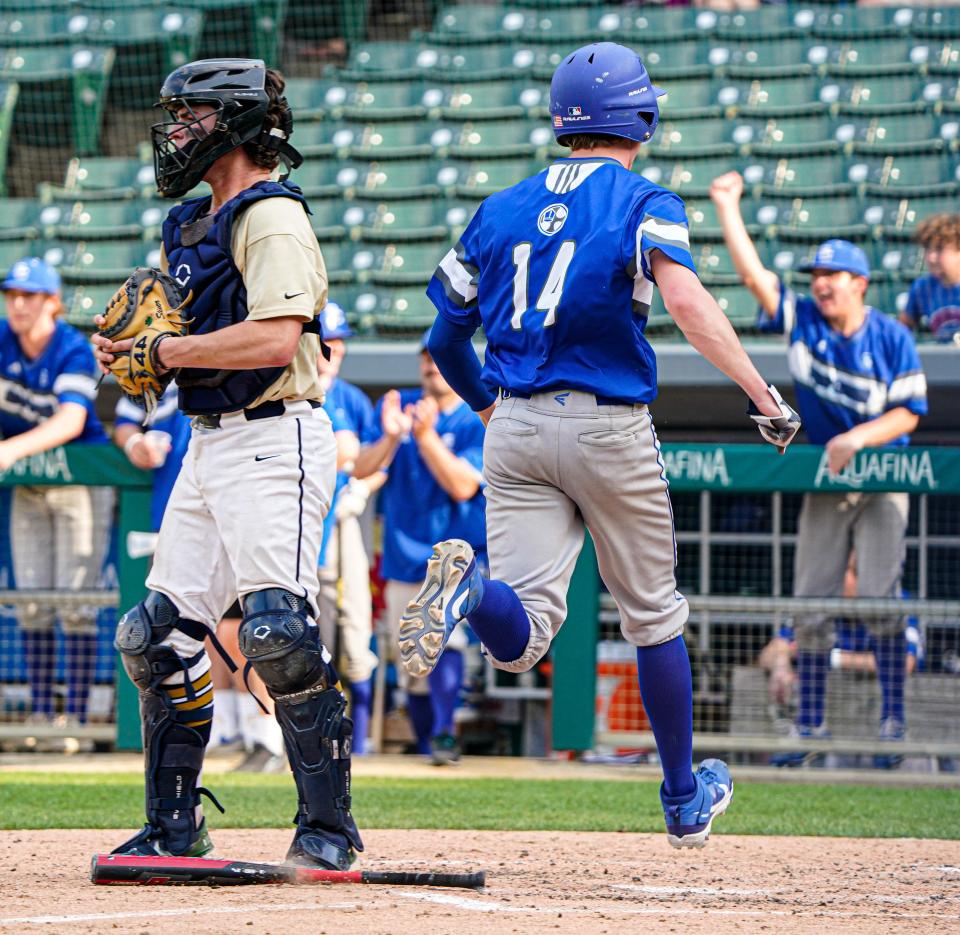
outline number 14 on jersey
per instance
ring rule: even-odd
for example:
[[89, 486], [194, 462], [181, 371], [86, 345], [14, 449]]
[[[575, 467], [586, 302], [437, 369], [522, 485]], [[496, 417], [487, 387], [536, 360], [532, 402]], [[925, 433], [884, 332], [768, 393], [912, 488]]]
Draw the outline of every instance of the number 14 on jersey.
[[[534, 308], [547, 313], [543, 321], [543, 327], [548, 327], [554, 324], [556, 319], [556, 310], [560, 302], [568, 268], [575, 251], [575, 241], [566, 239], [560, 245]], [[531, 242], [520, 242], [513, 247], [512, 260], [516, 269], [513, 282], [513, 295], [514, 311], [511, 321], [512, 328], [519, 331], [522, 327], [522, 319], [528, 307], [529, 260], [532, 247]]]

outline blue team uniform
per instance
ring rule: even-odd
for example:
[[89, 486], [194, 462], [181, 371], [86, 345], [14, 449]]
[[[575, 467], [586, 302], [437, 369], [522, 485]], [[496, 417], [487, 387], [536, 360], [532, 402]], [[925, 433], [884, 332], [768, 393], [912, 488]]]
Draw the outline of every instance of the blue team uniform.
[[87, 443], [108, 442], [108, 438], [96, 414], [94, 404], [97, 389], [98, 375], [92, 351], [85, 337], [73, 327], [61, 321], [56, 322], [53, 334], [46, 348], [35, 361], [26, 357], [8, 323], [4, 320], [0, 325], [0, 429], [4, 438], [22, 434], [50, 418], [62, 404], [70, 402], [84, 406], [87, 415], [83, 430], [75, 441]]
[[[781, 283], [780, 301], [775, 316], [771, 318], [761, 309], [758, 320], [759, 330], [786, 334], [789, 346], [788, 358], [804, 427], [812, 444], [824, 445], [833, 437], [899, 406], [921, 417], [927, 412], [926, 383], [912, 335], [902, 324], [868, 307], [865, 322], [855, 334], [847, 337], [834, 330], [820, 312], [812, 298], [799, 295]], [[888, 443], [892, 446], [909, 444], [909, 437], [904, 435]]]
[[650, 252], [656, 249], [694, 272], [683, 201], [675, 194], [605, 158], [557, 160], [550, 168], [484, 200], [453, 251], [443, 259], [426, 292], [442, 316], [455, 325], [483, 327], [487, 342], [482, 378], [484, 383], [522, 396], [557, 388], [587, 391], [610, 403], [649, 403], [657, 394], [655, 353], [644, 335], [655, 285], [650, 268]]
[[153, 491], [151, 506], [151, 518], [153, 531], [159, 530], [166, 505], [180, 470], [181, 464], [189, 443], [191, 430], [190, 419], [179, 410], [177, 387], [173, 383], [161, 398], [150, 426], [144, 425], [144, 411], [124, 396], [117, 403], [115, 425], [133, 424], [148, 430], [167, 432], [171, 437], [171, 448], [163, 465], [154, 470]]
[[[455, 502], [436, 480], [420, 455], [415, 440], [410, 436], [400, 444], [388, 471], [388, 478], [380, 492], [379, 506], [384, 522], [382, 574], [385, 579], [413, 582], [421, 579], [435, 542], [448, 538], [464, 539], [476, 548], [483, 548], [486, 540], [484, 496], [482, 490], [466, 502]], [[476, 469], [479, 481], [482, 464], [484, 427], [478, 416], [463, 402], [451, 412], [439, 414], [435, 429], [449, 449]], [[421, 389], [401, 390], [401, 408], [414, 403], [422, 397]], [[375, 425], [380, 426], [380, 411], [382, 403], [377, 404]], [[374, 442], [383, 433], [378, 429]]]
[[915, 326], [926, 327], [939, 336], [949, 338], [960, 326], [960, 285], [946, 286], [930, 274], [919, 277], [912, 283], [908, 294], [905, 313], [913, 322]]

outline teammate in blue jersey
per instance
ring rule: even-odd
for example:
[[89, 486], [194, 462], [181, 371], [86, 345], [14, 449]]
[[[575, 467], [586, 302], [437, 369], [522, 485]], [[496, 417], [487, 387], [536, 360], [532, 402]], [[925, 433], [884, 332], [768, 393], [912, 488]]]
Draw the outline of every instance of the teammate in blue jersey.
[[[98, 373], [88, 342], [80, 332], [58, 319], [61, 309], [59, 273], [38, 257], [27, 257], [15, 263], [2, 283], [7, 317], [0, 325], [0, 470], [8, 470], [16, 461], [71, 442], [98, 443], [109, 441], [94, 409]], [[106, 551], [113, 504], [113, 489], [81, 486], [16, 486], [11, 497], [11, 535], [14, 577], [17, 588], [79, 590], [96, 588]], [[90, 688], [96, 665], [96, 615], [93, 609], [73, 606], [59, 611], [66, 654], [67, 694], [63, 726], [85, 723]], [[53, 720], [54, 624], [59, 612], [53, 606], [30, 604], [17, 608], [32, 701], [32, 716], [39, 721]]]
[[[850, 242], [832, 239], [820, 245], [805, 271], [811, 273], [810, 296], [800, 296], [764, 267], [744, 225], [739, 208], [744, 180], [734, 171], [714, 180], [711, 191], [728, 247], [739, 274], [760, 304], [759, 327], [785, 335], [800, 410], [810, 442], [824, 446], [830, 473], [839, 474], [862, 447], [905, 446], [920, 417], [927, 412], [926, 383], [912, 335], [901, 323], [864, 303], [871, 270], [863, 251]], [[856, 551], [858, 594], [863, 597], [894, 597], [900, 595], [909, 501], [907, 493], [809, 493], [804, 496], [799, 521], [794, 573], [795, 597], [840, 597], [850, 546]], [[824, 719], [826, 676], [833, 636], [830, 620], [822, 615], [801, 615], [795, 619], [801, 704], [793, 731], [798, 737], [827, 735]], [[902, 616], [869, 620], [885, 700], [878, 735], [881, 740], [902, 739], [905, 731], [903, 693], [906, 651]]]
[[[386, 618], [394, 623], [417, 592], [437, 539], [460, 537], [482, 555], [486, 542], [482, 480], [484, 429], [481, 419], [454, 393], [426, 349], [426, 334], [420, 350], [421, 388], [387, 392], [375, 410], [380, 428], [376, 439], [362, 450], [356, 470], [363, 475], [379, 467], [387, 476], [378, 500], [383, 519], [382, 574], [385, 581]], [[446, 765], [460, 758], [454, 734], [453, 716], [463, 678], [463, 652], [468, 640], [463, 628], [459, 628], [439, 665], [428, 673], [401, 673], [401, 686], [407, 690], [408, 710], [420, 753], [432, 755], [435, 765]]]
[[[566, 616], [566, 593], [587, 526], [596, 544], [600, 572], [620, 611], [622, 633], [637, 649], [640, 688], [665, 773], [661, 794], [670, 844], [701, 847], [733, 794], [727, 765], [708, 759], [692, 772], [692, 678], [683, 633], [689, 605], [676, 589], [674, 528], [662, 457], [647, 405], [656, 397], [656, 356], [643, 334], [656, 285], [668, 310], [695, 348], [741, 386], [751, 400], [751, 413], [765, 439], [783, 451], [797, 430], [799, 419], [758, 374], [721, 310], [699, 282], [690, 253], [684, 205], [679, 197], [630, 171], [642, 145], [657, 130], [659, 95], [636, 52], [612, 43], [597, 43], [568, 54], [554, 73], [550, 97], [554, 134], [572, 155], [483, 202], [456, 247], [443, 258], [427, 292], [439, 311], [428, 348], [451, 385], [489, 424], [483, 453], [491, 581], [480, 579], [468, 543], [454, 540], [436, 545], [424, 586], [406, 610], [399, 631], [402, 658], [410, 672], [421, 673], [435, 665], [452, 624], [465, 617], [483, 642], [494, 666], [509, 671], [526, 671], [544, 656]], [[488, 342], [482, 369], [469, 339], [481, 324]]]
[[924, 249], [924, 258], [928, 273], [918, 278], [911, 284], [905, 309], [900, 314], [900, 321], [912, 329], [932, 332], [939, 341], [950, 341], [960, 334], [960, 214], [937, 214], [922, 221], [917, 228], [915, 239]]
[[318, 357], [320, 382], [325, 394], [324, 406], [331, 419], [338, 445], [338, 474], [331, 510], [334, 520], [325, 524], [320, 559], [321, 630], [324, 642], [334, 653], [339, 672], [347, 685], [351, 701], [351, 716], [354, 722], [353, 750], [357, 755], [365, 752], [372, 696], [372, 675], [378, 660], [370, 647], [372, 635], [372, 601], [367, 550], [364, 543], [360, 521], [371, 493], [379, 487], [385, 475], [378, 471], [366, 478], [353, 476], [355, 461], [361, 445], [374, 440], [379, 434], [372, 403], [363, 390], [339, 376], [348, 338], [354, 335], [343, 310], [337, 303], [329, 301], [320, 315], [324, 339], [330, 350], [330, 358]]

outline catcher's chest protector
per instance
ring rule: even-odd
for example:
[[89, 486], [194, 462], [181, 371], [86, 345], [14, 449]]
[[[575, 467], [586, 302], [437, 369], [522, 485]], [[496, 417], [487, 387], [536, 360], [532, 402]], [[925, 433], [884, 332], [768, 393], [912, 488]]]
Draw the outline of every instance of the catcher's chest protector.
[[[248, 315], [246, 290], [239, 272], [234, 264], [230, 247], [233, 224], [240, 214], [258, 200], [271, 197], [292, 197], [307, 207], [299, 189], [289, 183], [259, 182], [227, 202], [217, 213], [211, 224], [196, 223], [210, 202], [208, 197], [193, 199], [171, 209], [163, 225], [162, 238], [170, 275], [178, 282], [184, 294], [192, 290], [193, 298], [184, 311], [192, 321], [189, 328], [191, 334], [206, 333], [244, 321]], [[273, 367], [242, 371], [219, 371], [197, 368], [182, 368], [176, 379], [180, 390], [180, 408], [191, 414], [208, 414], [235, 411], [246, 407], [279, 377], [284, 368]]]

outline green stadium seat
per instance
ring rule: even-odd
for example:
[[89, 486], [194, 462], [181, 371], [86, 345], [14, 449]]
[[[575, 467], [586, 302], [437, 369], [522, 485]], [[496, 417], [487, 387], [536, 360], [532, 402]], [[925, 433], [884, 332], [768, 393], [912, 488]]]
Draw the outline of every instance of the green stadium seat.
[[339, 116], [348, 94], [348, 85], [341, 81], [306, 78], [287, 78], [285, 88], [285, 95], [297, 121], [318, 120], [328, 115]]
[[306, 158], [329, 158], [336, 155], [346, 153], [362, 129], [359, 126], [331, 120], [315, 121], [304, 121], [296, 120], [296, 116], [291, 144]]
[[805, 198], [799, 203], [786, 224], [781, 224], [781, 229], [792, 231], [797, 236], [806, 236], [819, 242], [834, 237], [840, 237], [850, 240], [862, 239], [868, 235], [868, 228], [862, 217], [862, 206], [856, 198], [833, 195], [819, 198], [811, 197]]
[[362, 183], [362, 175], [367, 169], [362, 165], [333, 158], [307, 160], [290, 174], [291, 181], [301, 187], [307, 198], [350, 197], [357, 186]]
[[[428, 111], [422, 102], [423, 88], [416, 82], [374, 81], [366, 81], [344, 86], [346, 93], [343, 103], [342, 112], [344, 117], [350, 120], [386, 120], [407, 118], [412, 119], [425, 117]], [[325, 98], [329, 101], [332, 93], [336, 93], [331, 89]]]
[[784, 239], [770, 239], [758, 245], [762, 261], [766, 267], [776, 273], [788, 282], [796, 282], [796, 269], [813, 259], [818, 243], [803, 238], [797, 239], [782, 238]]
[[436, 314], [425, 293], [423, 284], [390, 288], [371, 286], [357, 292], [352, 300], [353, 312], [360, 319], [370, 319], [377, 333], [385, 336], [419, 338], [425, 329], [431, 325]]
[[738, 275], [731, 256], [727, 248], [723, 242], [704, 242], [692, 244], [692, 253], [695, 264], [701, 279], [718, 284], [738, 282]]
[[429, 157], [442, 147], [435, 145], [434, 138], [440, 128], [436, 123], [417, 121], [396, 121], [371, 123], [364, 126], [352, 125], [353, 139], [348, 151], [351, 157], [358, 159]]
[[[202, 12], [204, 16], [204, 26], [198, 56], [204, 58], [250, 57], [263, 59], [266, 63], [276, 63], [279, 58], [279, 36], [288, 0], [177, 0], [179, 5]], [[365, 4], [358, 2], [357, 6], [363, 8]]]
[[907, 72], [937, 61], [942, 53], [942, 44], [933, 44], [907, 36], [889, 37], [881, 39], [857, 36], [849, 39], [843, 44], [840, 58], [836, 65], [842, 73], [877, 75], [900, 71]]
[[731, 154], [735, 148], [731, 140], [732, 126], [728, 121], [705, 119], [682, 120], [666, 119], [659, 125], [652, 142], [652, 148], [659, 152], [684, 152], [691, 153], [708, 148], [727, 147]]
[[758, 41], [754, 38], [725, 43], [714, 41], [709, 52], [709, 62], [714, 67], [734, 70], [748, 78], [751, 72], [771, 72], [786, 71], [795, 75], [811, 73], [812, 68], [825, 64], [828, 49], [822, 45], [811, 45], [810, 40], [802, 38], [784, 38]]
[[132, 198], [143, 193], [157, 193], [153, 166], [142, 162], [138, 158], [97, 156], [72, 159], [68, 164], [63, 187], [57, 191], [58, 197], [65, 193], [82, 193], [83, 199], [102, 198], [107, 199]]
[[450, 237], [454, 240], [458, 239], [460, 234], [475, 214], [482, 196], [474, 195], [468, 195], [461, 199], [448, 199], [445, 204], [439, 205], [437, 219], [447, 226]]
[[389, 198], [422, 197], [441, 194], [438, 174], [442, 172], [441, 165], [428, 159], [416, 158], [414, 159], [396, 159], [373, 161], [364, 165], [357, 163], [361, 167], [357, 185], [357, 194], [368, 197], [374, 194], [378, 197]]
[[637, 42], [635, 46], [649, 72], [658, 83], [674, 77], [694, 77], [709, 78], [715, 63], [713, 59], [713, 50], [707, 42], [699, 42], [694, 40], [682, 41], [670, 41], [670, 37], [662, 37], [658, 40], [647, 37], [643, 41]]
[[923, 247], [912, 241], [909, 234], [895, 234], [889, 231], [883, 241], [877, 242], [876, 253], [876, 260], [873, 266], [885, 276], [893, 278], [914, 278], [924, 271], [924, 252]]
[[[159, 237], [161, 225], [170, 207], [170, 202], [158, 201], [95, 201], [80, 201], [70, 205], [59, 221], [49, 223], [46, 219], [47, 208], [41, 215], [44, 225], [45, 236], [65, 240], [138, 239], [151, 236]], [[47, 206], [52, 209], [58, 209], [58, 205]]]
[[554, 146], [555, 142], [552, 130], [543, 120], [515, 119], [474, 121], [462, 124], [452, 124], [448, 129], [453, 131], [449, 152], [457, 158], [477, 158], [503, 156], [532, 156], [539, 150], [546, 150]]
[[448, 48], [438, 47], [438, 61], [434, 76], [445, 81], [456, 81], [463, 80], [474, 81], [528, 77], [532, 74], [536, 59], [534, 51], [530, 47], [506, 45], [501, 40], [487, 43], [460, 45]]
[[65, 315], [67, 323], [84, 330], [92, 332], [95, 328], [93, 317], [103, 312], [116, 290], [116, 283], [112, 284], [95, 284], [68, 286], [63, 290], [63, 300], [65, 308]]
[[954, 40], [960, 35], [960, 8], [948, 6], [932, 6], [924, 11], [917, 11], [916, 21], [912, 24], [912, 30], [915, 35], [926, 38], [944, 38]]
[[31, 198], [10, 198], [2, 200], [2, 210], [0, 210], [0, 241], [19, 241], [34, 240], [40, 236], [42, 228], [40, 217], [43, 209], [42, 205], [36, 200]]
[[670, 119], [680, 119], [685, 115], [720, 116], [721, 111], [716, 102], [715, 90], [711, 82], [696, 78], [674, 79], [665, 83], [666, 96], [660, 99], [661, 114]]
[[23, 47], [35, 45], [63, 45], [81, 40], [89, 31], [94, 20], [83, 10], [68, 10], [64, 4], [62, 9], [31, 9], [25, 6], [19, 9], [0, 9], [0, 47]]
[[686, 197], [707, 192], [714, 178], [734, 167], [726, 155], [698, 157], [684, 157], [674, 159], [667, 156], [655, 156], [637, 161], [634, 165], [634, 170], [650, 181], [682, 194]]
[[[46, 244], [42, 241], [23, 242], [18, 240], [0, 240], [0, 273], [5, 277], [10, 268], [17, 260], [29, 255], [44, 256], [46, 249]], [[4, 312], [3, 303], [0, 303], [0, 312]]]
[[758, 304], [756, 300], [747, 288], [737, 283], [724, 284], [718, 283], [707, 286], [709, 291], [733, 326], [739, 331], [746, 331], [755, 327], [758, 315]]
[[436, 68], [440, 58], [439, 49], [412, 41], [380, 41], [361, 43], [353, 47], [346, 67], [340, 74], [345, 79], [361, 80], [372, 77], [380, 79], [407, 80], [429, 76]]
[[453, 120], [493, 119], [530, 116], [535, 117], [546, 115], [549, 104], [547, 89], [527, 81], [509, 81], [469, 82], [428, 89], [423, 96], [423, 102], [429, 108], [438, 108], [442, 118]]
[[505, 158], [468, 161], [452, 161], [445, 167], [455, 171], [454, 191], [459, 197], [484, 197], [508, 187], [544, 168], [541, 164], [522, 158]]
[[0, 197], [6, 194], [6, 169], [12, 134], [13, 121], [16, 104], [19, 93], [19, 86], [14, 82], [0, 82]]
[[809, 33], [814, 25], [815, 17], [812, 10], [802, 8], [797, 10], [792, 3], [774, 6], [763, 6], [756, 9], [719, 12], [716, 16], [715, 32], [719, 40], [729, 38], [750, 40], [779, 39]]
[[353, 203], [347, 203], [347, 207], [337, 199], [318, 199], [311, 204], [310, 222], [317, 239], [322, 242], [334, 240], [342, 240], [348, 236], [348, 227], [345, 220], [345, 216]]
[[103, 240], [63, 244], [64, 260], [59, 268], [65, 284], [93, 283], [113, 283], [115, 288], [117, 283], [124, 281], [135, 266], [159, 266], [160, 248], [153, 242], [129, 240]]
[[844, 171], [844, 164], [837, 152], [813, 155], [793, 154], [789, 151], [763, 150], [758, 147], [752, 150], [743, 167], [743, 175], [746, 183], [751, 186], [762, 185], [765, 189], [803, 191], [814, 194], [818, 191], [842, 191], [849, 188]]
[[716, 100], [723, 107], [734, 106], [741, 110], [746, 109], [756, 112], [775, 110], [797, 112], [818, 110], [817, 95], [820, 80], [811, 76], [789, 76], [758, 77], [751, 80], [729, 80], [721, 82], [716, 92]]
[[823, 82], [819, 90], [819, 100], [828, 105], [839, 104], [845, 107], [853, 107], [867, 112], [887, 110], [894, 107], [899, 107], [906, 111], [911, 109], [922, 110], [925, 105], [925, 81], [911, 76], [898, 76], [897, 80], [891, 80], [889, 76], [875, 76], [849, 77], [839, 73], [831, 73]]
[[434, 38], [445, 41], [460, 40], [476, 40], [481, 37], [493, 39], [518, 35], [534, 22], [534, 15], [525, 11], [509, 10], [497, 5], [477, 4], [462, 4], [443, 8], [436, 16], [433, 27]]
[[645, 5], [635, 8], [610, 9], [604, 24], [606, 33], [614, 41], [630, 40], [627, 44], [634, 43], [643, 37], [656, 36], [669, 36], [677, 40], [711, 36], [718, 24], [718, 15], [712, 10], [673, 6]]
[[940, 122], [931, 109], [925, 112], [915, 113], [883, 112], [875, 114], [863, 114], [853, 110], [842, 113], [835, 121], [833, 129], [833, 136], [840, 144], [855, 143], [871, 143], [908, 145], [920, 143], [925, 140], [936, 140], [940, 135]]
[[332, 240], [321, 243], [321, 249], [330, 285], [341, 285], [363, 280], [374, 266], [376, 259], [375, 252], [348, 240], [336, 241]]
[[768, 237], [779, 227], [789, 227], [801, 201], [799, 196], [775, 191], [765, 188], [757, 198], [746, 200], [741, 207], [741, 212], [748, 229], [752, 228]]
[[[815, 151], [822, 148], [834, 149], [832, 142], [832, 122], [830, 116], [825, 112], [793, 116], [773, 116], [766, 119], [756, 120], [751, 124], [757, 128], [752, 141], [754, 146], [767, 147], [771, 150], [790, 149], [797, 151]], [[750, 121], [744, 125], [751, 126]]]
[[909, 30], [917, 18], [916, 13], [911, 7], [904, 5], [893, 7], [861, 7], [852, 5], [836, 6], [832, 5], [817, 14], [814, 28], [818, 36], [846, 37], [877, 36], [895, 37]]
[[703, 197], [692, 199], [685, 199], [686, 214], [692, 240], [710, 239], [715, 240], [722, 238], [722, 230], [715, 207], [709, 198]]
[[941, 151], [922, 153], [903, 151], [895, 147], [887, 147], [876, 145], [860, 144], [855, 147], [847, 168], [848, 177], [852, 183], [884, 187], [912, 187], [949, 184], [957, 181], [954, 162]]
[[883, 277], [872, 280], [866, 295], [866, 303], [887, 315], [898, 315], [905, 310], [910, 286], [912, 280], [898, 277]]
[[396, 242], [447, 239], [449, 229], [440, 212], [446, 208], [447, 202], [439, 202], [434, 198], [384, 201], [367, 201], [359, 199], [351, 204], [344, 214], [344, 220], [351, 228], [358, 228], [362, 237], [366, 242], [381, 241]]
[[384, 251], [382, 265], [379, 269], [371, 272], [370, 282], [383, 285], [395, 285], [421, 284], [424, 289], [436, 269], [440, 261], [449, 248], [446, 244], [434, 243], [415, 243], [402, 242], [387, 245]]
[[13, 131], [18, 141], [38, 146], [57, 146], [70, 147], [81, 155], [97, 153], [108, 77], [114, 62], [114, 51], [110, 48], [33, 47], [4, 51], [0, 57], [0, 80], [18, 82], [19, 92], [13, 122]]

